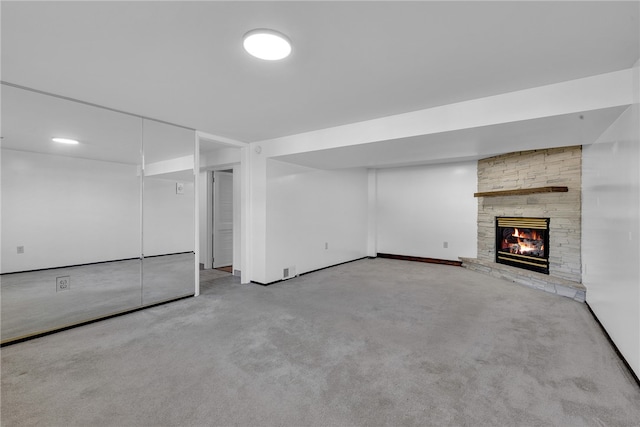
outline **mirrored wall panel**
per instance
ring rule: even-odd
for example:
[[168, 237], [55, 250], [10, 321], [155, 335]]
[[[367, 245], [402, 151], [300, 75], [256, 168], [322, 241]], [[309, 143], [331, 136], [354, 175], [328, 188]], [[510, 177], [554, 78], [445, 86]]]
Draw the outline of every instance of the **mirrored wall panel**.
[[[1, 169], [1, 262], [0, 266], [1, 342], [5, 343], [194, 293], [194, 225], [193, 164], [194, 132], [177, 127], [91, 105], [2, 84], [1, 89], [2, 112]], [[145, 143], [149, 150], [148, 154], [143, 151]]]
[[2, 204], [1, 327], [2, 341], [63, 327], [141, 305], [141, 263], [140, 259], [141, 235], [141, 179], [139, 171], [141, 162], [142, 119], [79, 103], [9, 86], [2, 85], [1, 199]]
[[144, 120], [143, 144], [144, 150], [143, 209], [143, 304], [147, 305], [194, 293], [195, 258], [194, 235], [195, 231], [194, 212], [195, 203], [194, 182], [194, 162], [195, 132], [156, 121]]

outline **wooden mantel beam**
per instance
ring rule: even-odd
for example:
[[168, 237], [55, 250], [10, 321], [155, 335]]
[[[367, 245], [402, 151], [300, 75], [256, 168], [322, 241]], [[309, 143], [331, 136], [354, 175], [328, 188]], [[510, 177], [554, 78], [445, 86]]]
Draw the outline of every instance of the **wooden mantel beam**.
[[521, 189], [505, 190], [501, 190], [484, 192], [480, 192], [474, 193], [474, 197], [487, 197], [508, 196], [525, 195], [539, 193], [566, 192], [568, 192], [568, 187], [564, 186], [548, 186], [546, 187], [527, 188]]

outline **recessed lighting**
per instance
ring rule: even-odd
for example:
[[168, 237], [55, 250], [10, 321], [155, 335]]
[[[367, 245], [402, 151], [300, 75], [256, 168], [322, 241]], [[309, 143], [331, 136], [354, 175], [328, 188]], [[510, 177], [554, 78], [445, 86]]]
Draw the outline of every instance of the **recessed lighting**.
[[278, 60], [286, 58], [290, 54], [292, 49], [290, 41], [287, 36], [274, 30], [266, 29], [255, 29], [245, 34], [243, 40], [244, 49], [253, 56], [265, 60]]
[[53, 139], [52, 137], [52, 141], [59, 143], [74, 145], [79, 144], [79, 141], [71, 139], [65, 138], [54, 137]]

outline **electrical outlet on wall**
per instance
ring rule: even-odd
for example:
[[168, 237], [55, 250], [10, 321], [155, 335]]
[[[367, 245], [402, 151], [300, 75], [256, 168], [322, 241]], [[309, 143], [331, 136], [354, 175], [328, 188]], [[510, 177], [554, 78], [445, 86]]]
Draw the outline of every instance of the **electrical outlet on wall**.
[[69, 290], [70, 288], [70, 276], [63, 276], [59, 277], [56, 277], [56, 292]]
[[183, 183], [178, 183], [180, 182], [176, 183], [176, 194], [180, 194], [180, 195], [184, 194], [185, 188], [185, 184]]
[[443, 248], [448, 248], [448, 243], [449, 242], [445, 241], [443, 243]]
[[17, 254], [23, 254], [24, 252], [24, 246], [17, 246]]

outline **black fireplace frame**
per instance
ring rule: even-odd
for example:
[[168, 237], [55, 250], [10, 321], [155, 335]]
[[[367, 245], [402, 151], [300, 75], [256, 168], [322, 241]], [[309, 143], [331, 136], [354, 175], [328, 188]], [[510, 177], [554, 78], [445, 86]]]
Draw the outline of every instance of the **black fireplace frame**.
[[[495, 262], [546, 274], [549, 274], [549, 228], [550, 218], [507, 217], [495, 217]], [[502, 230], [509, 228], [517, 228], [525, 230], [529, 229], [541, 230], [543, 235], [543, 248], [544, 254], [542, 257], [516, 254], [500, 250], [502, 246], [502, 242], [504, 238]]]

